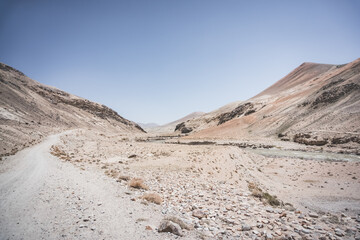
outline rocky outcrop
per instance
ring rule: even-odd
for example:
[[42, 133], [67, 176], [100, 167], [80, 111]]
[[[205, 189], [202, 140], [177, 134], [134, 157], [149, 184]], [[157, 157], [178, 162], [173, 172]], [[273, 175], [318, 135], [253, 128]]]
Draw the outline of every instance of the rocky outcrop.
[[337, 101], [355, 91], [360, 91], [360, 87], [358, 84], [352, 83], [348, 83], [350, 84], [339, 85], [341, 86], [333, 87], [326, 91], [321, 92], [319, 96], [311, 103], [312, 108], [317, 108], [321, 105], [325, 105], [337, 102]]
[[290, 138], [287, 134], [287, 133], [284, 134], [280, 133], [279, 132], [278, 137], [281, 141], [290, 141]]
[[5, 64], [1, 63], [0, 64], [0, 70], [1, 70], [8, 72], [12, 72], [10, 71], [15, 72], [18, 74], [22, 76], [25, 76], [24, 73], [23, 73], [20, 71]]
[[163, 220], [158, 228], [158, 232], [167, 232], [180, 236], [184, 235], [183, 234], [181, 228], [178, 224], [168, 220]]
[[218, 117], [218, 125], [220, 125], [235, 118], [240, 116], [244, 114], [246, 116], [251, 114], [255, 112], [256, 111], [254, 108], [254, 104], [253, 104], [249, 102], [248, 103], [242, 104], [233, 110], [234, 111], [224, 113], [219, 116]]
[[302, 144], [309, 145], [322, 146], [328, 144], [328, 139], [319, 137], [317, 136], [312, 136], [308, 133], [299, 133], [294, 135], [294, 142], [296, 142]]
[[360, 144], [360, 137], [354, 136], [345, 136], [343, 137], [334, 137], [331, 139], [331, 143], [334, 144], [343, 144], [347, 143], [352, 142]]
[[177, 131], [179, 131], [184, 134], [189, 133], [193, 130], [192, 128], [188, 127], [186, 127], [185, 122], [183, 122], [181, 123], [177, 125], [176, 125], [175, 129], [175, 133]]

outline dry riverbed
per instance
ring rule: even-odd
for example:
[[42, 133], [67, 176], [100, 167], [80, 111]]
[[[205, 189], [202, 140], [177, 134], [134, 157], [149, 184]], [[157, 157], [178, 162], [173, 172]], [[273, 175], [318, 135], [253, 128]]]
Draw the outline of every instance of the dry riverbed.
[[360, 237], [360, 211], [359, 162], [345, 162], [317, 161], [283, 157], [277, 158], [265, 157], [235, 146], [181, 145], [160, 143], [138, 142], [135, 137], [114, 135], [110, 133], [99, 133], [83, 130], [79, 130], [61, 137], [61, 142], [53, 145], [53, 154], [66, 162], [70, 162], [85, 172], [93, 172], [105, 176], [119, 189], [124, 189], [123, 197], [150, 209], [162, 217], [158, 219], [152, 219], [150, 224], [142, 227], [155, 234], [161, 228], [160, 219], [166, 219], [169, 226], [165, 229], [189, 239], [199, 238], [220, 239], [302, 239], [354, 239]]

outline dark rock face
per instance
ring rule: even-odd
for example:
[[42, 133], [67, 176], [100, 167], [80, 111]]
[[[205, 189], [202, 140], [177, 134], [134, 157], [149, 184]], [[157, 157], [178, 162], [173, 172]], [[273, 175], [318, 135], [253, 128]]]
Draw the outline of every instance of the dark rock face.
[[331, 139], [331, 143], [334, 144], [343, 144], [351, 142], [358, 143], [360, 144], [360, 138], [355, 136], [350, 137], [344, 136], [346, 137], [335, 137]]
[[185, 134], [187, 133], [191, 133], [189, 132], [193, 131], [193, 129], [189, 127], [187, 127], [185, 126], [185, 122], [183, 122], [181, 123], [177, 125], [176, 124], [175, 131], [180, 131], [180, 132]]
[[249, 115], [255, 112], [254, 105], [251, 103], [246, 103], [239, 106], [232, 111], [230, 112], [224, 113], [219, 116], [218, 117], [218, 121], [219, 119], [218, 125], [220, 125], [236, 117], [238, 117], [244, 114], [245, 112], [245, 116]]
[[344, 84], [344, 83], [348, 77], [346, 75], [337, 79], [333, 80], [319, 89], [319, 90], [315, 92], [312, 99], [309, 99], [298, 105], [300, 106], [297, 107], [304, 107], [308, 105], [309, 105], [314, 109], [334, 103], [345, 97], [355, 91], [359, 92], [360, 94], [360, 86], [356, 83], [351, 82], [349, 83]]
[[286, 135], [288, 134], [284, 133], [286, 134], [280, 133], [279, 132], [278, 137], [281, 141], [290, 141], [290, 137]]
[[309, 145], [322, 146], [328, 144], [328, 139], [322, 138], [318, 138], [320, 137], [314, 136], [314, 137], [307, 133], [299, 133], [294, 135], [294, 142], [296, 142], [302, 144]]
[[325, 105], [330, 104], [336, 102], [343, 97], [344, 97], [354, 91], [358, 91], [360, 90], [360, 86], [358, 84], [352, 83], [348, 83], [350, 84], [345, 84], [340, 86], [334, 87], [333, 88], [323, 92], [312, 102], [311, 107], [316, 108], [320, 106], [318, 105]]
[[345, 81], [344, 79], [340, 78], [338, 80], [332, 81], [324, 86], [318, 91], [316, 92], [318, 93], [328, 89]]
[[185, 127], [181, 129], [181, 133], [185, 133], [184, 134], [192, 132], [192, 128], [189, 128]]
[[175, 128], [175, 131], [181, 130], [181, 128], [185, 127], [185, 122], [184, 122], [177, 124]]

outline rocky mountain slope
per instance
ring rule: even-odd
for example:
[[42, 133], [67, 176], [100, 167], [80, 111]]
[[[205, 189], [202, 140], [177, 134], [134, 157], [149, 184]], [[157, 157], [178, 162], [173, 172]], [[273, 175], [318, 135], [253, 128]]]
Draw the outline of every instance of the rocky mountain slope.
[[[286, 141], [293, 141], [310, 145], [321, 145], [348, 144], [357, 147], [360, 141], [360, 58], [350, 63], [342, 65], [336, 65], [309, 63], [304, 63], [270, 87], [249, 100], [233, 105], [225, 111], [216, 111], [183, 123], [181, 127], [192, 130], [191, 138], [219, 138], [234, 139], [260, 137], [268, 137], [279, 138]], [[176, 131], [181, 132], [179, 126]]]
[[144, 132], [142, 128], [136, 124], [120, 116], [113, 110], [105, 106], [70, 94], [52, 87], [41, 84], [29, 78], [19, 71], [7, 65], [0, 63], [0, 135], [1, 141], [0, 156], [12, 154], [21, 149], [38, 141], [50, 133], [75, 128], [84, 128], [109, 129], [119, 133], [139, 133]]

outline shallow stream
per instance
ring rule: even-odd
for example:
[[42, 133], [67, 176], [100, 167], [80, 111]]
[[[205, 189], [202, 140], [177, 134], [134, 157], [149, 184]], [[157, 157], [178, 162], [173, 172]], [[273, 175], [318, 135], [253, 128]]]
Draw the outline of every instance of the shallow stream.
[[261, 149], [257, 148], [259, 149], [246, 149], [251, 152], [252, 152], [268, 157], [285, 157], [296, 158], [312, 160], [338, 161], [343, 161], [360, 162], [360, 156], [348, 154], [331, 153], [327, 152], [307, 152], [303, 151], [287, 150], [278, 149], [274, 148], [268, 149]]

